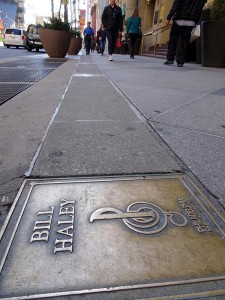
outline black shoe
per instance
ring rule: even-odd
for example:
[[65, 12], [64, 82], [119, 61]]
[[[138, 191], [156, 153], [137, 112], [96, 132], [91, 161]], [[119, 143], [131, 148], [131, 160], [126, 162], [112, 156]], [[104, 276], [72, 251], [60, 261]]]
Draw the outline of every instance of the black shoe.
[[177, 63], [178, 68], [179, 67], [183, 67], [183, 64], [181, 63]]
[[170, 61], [166, 60], [164, 63], [164, 65], [171, 65], [175, 62], [174, 61]]

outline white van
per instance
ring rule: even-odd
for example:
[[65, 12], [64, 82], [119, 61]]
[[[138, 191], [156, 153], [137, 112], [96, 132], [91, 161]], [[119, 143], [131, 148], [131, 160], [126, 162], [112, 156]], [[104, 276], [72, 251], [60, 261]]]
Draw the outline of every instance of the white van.
[[6, 28], [3, 35], [3, 44], [8, 48], [10, 48], [10, 46], [15, 46], [16, 48], [21, 47], [26, 47], [26, 37], [27, 33], [25, 30], [14, 28]]

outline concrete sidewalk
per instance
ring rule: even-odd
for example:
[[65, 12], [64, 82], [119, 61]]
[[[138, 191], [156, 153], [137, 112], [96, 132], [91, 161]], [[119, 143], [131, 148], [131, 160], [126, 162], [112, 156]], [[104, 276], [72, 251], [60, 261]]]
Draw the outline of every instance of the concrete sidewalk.
[[81, 56], [74, 73], [71, 78], [68, 88], [59, 110], [52, 123], [46, 139], [32, 171], [30, 176], [37, 177], [55, 177], [74, 176], [107, 175], [155, 173], [168, 173], [181, 171], [180, 167], [176, 163], [162, 146], [159, 141], [154, 135], [150, 127], [147, 128], [143, 122], [131, 108], [122, 95], [93, 61], [92, 56]]
[[128, 56], [115, 56], [115, 61], [110, 65], [106, 58], [95, 55], [92, 57], [100, 68], [122, 92], [143, 116], [146, 121], [151, 125], [173, 151], [187, 167], [201, 182], [212, 195], [225, 207], [225, 174], [224, 170], [225, 162], [225, 93], [225, 69], [207, 68], [197, 64], [187, 64], [182, 68], [178, 68], [175, 63], [174, 66], [164, 66], [162, 59], [149, 58], [138, 56], [132, 61]]
[[[0, 256], [0, 298], [5, 299], [39, 299], [43, 298], [66, 299], [181, 299], [225, 299], [224, 252], [224, 220], [225, 194], [224, 179], [225, 152], [224, 133], [225, 95], [224, 69], [211, 69], [188, 63], [184, 68], [164, 66], [162, 60], [138, 56], [132, 61], [128, 56], [116, 55], [111, 63], [107, 56], [94, 53], [88, 56], [84, 55], [70, 59], [47, 76], [0, 107], [0, 163], [1, 167], [0, 184], [1, 204], [15, 203], [6, 220], [0, 232], [1, 247]], [[131, 220], [137, 225], [134, 229]]]
[[114, 55], [114, 62], [109, 62], [108, 57], [94, 53], [89, 56], [82, 55], [69, 60], [49, 75], [2, 106], [0, 112], [2, 123], [0, 131], [1, 145], [1, 201], [4, 205], [13, 201], [25, 175], [29, 177], [48, 177], [133, 174], [161, 174], [191, 171], [206, 189], [215, 201], [225, 206], [225, 174], [224, 170], [225, 160], [224, 121], [225, 109], [224, 103], [225, 97], [225, 69], [204, 68], [195, 64], [187, 64], [182, 68], [164, 66], [162, 60], [138, 56], [133, 61], [126, 55]]

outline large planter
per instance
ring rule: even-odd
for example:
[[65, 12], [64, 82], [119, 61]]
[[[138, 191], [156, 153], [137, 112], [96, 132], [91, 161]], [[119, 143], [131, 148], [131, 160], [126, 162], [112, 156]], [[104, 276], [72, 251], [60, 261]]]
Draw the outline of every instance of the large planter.
[[70, 43], [68, 51], [69, 56], [70, 55], [77, 55], [82, 48], [82, 38], [72, 37]]
[[225, 36], [224, 32], [225, 24], [225, 20], [220, 20], [216, 21], [210, 20], [212, 21], [207, 21], [202, 23], [201, 31], [202, 51], [202, 65], [206, 67], [225, 67]]
[[39, 35], [44, 48], [49, 57], [54, 58], [64, 58], [67, 54], [70, 43], [71, 37], [71, 32], [67, 31], [56, 30], [43, 28], [39, 28]]

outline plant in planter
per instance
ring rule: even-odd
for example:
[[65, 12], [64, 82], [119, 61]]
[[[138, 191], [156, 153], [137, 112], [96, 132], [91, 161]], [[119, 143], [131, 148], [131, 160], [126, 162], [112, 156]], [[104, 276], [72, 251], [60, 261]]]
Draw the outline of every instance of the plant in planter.
[[211, 10], [210, 21], [203, 22], [201, 30], [202, 44], [202, 65], [208, 67], [225, 67], [225, 36], [224, 32], [225, 24], [225, 0], [214, 0]]
[[70, 43], [71, 38], [70, 25], [68, 22], [63, 21], [59, 18], [53, 17], [55, 18], [49, 18], [49, 23], [44, 23], [44, 27], [40, 28], [39, 31], [40, 38], [44, 48], [49, 57], [54, 58], [64, 58], [68, 50]]
[[72, 36], [70, 43], [69, 49], [68, 50], [68, 54], [71, 55], [77, 55], [81, 49], [82, 47], [82, 43], [81, 32], [75, 29], [76, 30], [71, 30]]
[[214, 20], [225, 20], [225, 1], [223, 0], [214, 0], [211, 11], [211, 19]]

